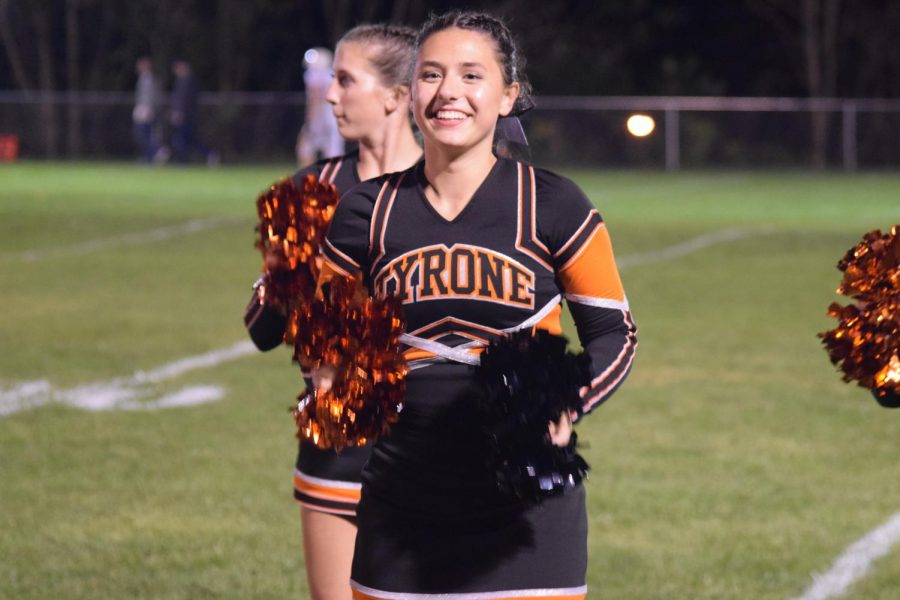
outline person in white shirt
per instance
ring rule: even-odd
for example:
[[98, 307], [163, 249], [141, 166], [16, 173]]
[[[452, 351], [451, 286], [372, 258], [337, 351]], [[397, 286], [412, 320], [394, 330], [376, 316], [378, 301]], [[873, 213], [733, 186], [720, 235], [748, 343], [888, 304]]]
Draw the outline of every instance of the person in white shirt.
[[326, 98], [332, 79], [332, 54], [327, 48], [317, 47], [306, 51], [304, 55], [304, 82], [306, 99], [305, 114], [305, 121], [297, 140], [296, 153], [299, 166], [306, 166], [322, 158], [338, 156], [344, 153], [344, 141], [339, 131], [330, 105]]

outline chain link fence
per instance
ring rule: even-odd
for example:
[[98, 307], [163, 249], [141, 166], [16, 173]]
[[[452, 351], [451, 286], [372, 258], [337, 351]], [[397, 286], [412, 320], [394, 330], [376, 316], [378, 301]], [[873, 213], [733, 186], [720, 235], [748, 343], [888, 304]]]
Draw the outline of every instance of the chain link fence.
[[[670, 97], [538, 97], [537, 107], [523, 118], [535, 162], [548, 165], [623, 168], [777, 168], [892, 169], [900, 167], [900, 99], [841, 99]], [[0, 92], [0, 139], [15, 139], [20, 159], [136, 160], [138, 155], [131, 124], [132, 95], [127, 93], [49, 92]], [[303, 122], [303, 93], [207, 93], [200, 96], [199, 137], [228, 163], [293, 162], [296, 137]], [[624, 122], [635, 113], [647, 114], [657, 122], [655, 132], [641, 139], [628, 133]], [[156, 132], [163, 142], [168, 141], [169, 129], [163, 117]]]

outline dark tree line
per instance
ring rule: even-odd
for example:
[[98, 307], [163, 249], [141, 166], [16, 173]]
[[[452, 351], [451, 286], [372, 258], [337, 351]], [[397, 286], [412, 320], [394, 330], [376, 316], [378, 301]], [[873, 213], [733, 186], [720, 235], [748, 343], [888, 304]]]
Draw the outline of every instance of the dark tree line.
[[[529, 63], [528, 73], [539, 95], [755, 95], [830, 97], [900, 97], [900, 46], [895, 39], [900, 28], [900, 3], [895, 0], [579, 0], [488, 0], [460, 2], [437, 0], [11, 0], [0, 0], [0, 90], [81, 90], [130, 91], [134, 84], [134, 59], [148, 54], [165, 83], [173, 59], [184, 58], [192, 63], [205, 91], [295, 91], [302, 88], [302, 53], [312, 45], [332, 46], [343, 31], [360, 22], [385, 21], [417, 25], [431, 12], [460, 7], [484, 9], [505, 16], [520, 39]], [[78, 148], [78, 128], [66, 128], [66, 140], [51, 139], [60, 120], [78, 121], [78, 105], [68, 106], [62, 113], [48, 104], [41, 109], [50, 147]], [[813, 134], [820, 148], [827, 133], [824, 116], [813, 116]]]
[[489, 0], [462, 2], [429, 0], [0, 0], [0, 89], [127, 90], [133, 85], [133, 59], [144, 54], [152, 56], [162, 74], [176, 56], [192, 61], [207, 90], [299, 90], [302, 52], [313, 45], [331, 46], [349, 26], [368, 21], [388, 21], [417, 25], [431, 12], [459, 6], [485, 9], [505, 16], [522, 41], [539, 93], [635, 95], [688, 94], [851, 96], [897, 96], [900, 92], [900, 47], [895, 40], [900, 27], [900, 4], [894, 0], [614, 0]]

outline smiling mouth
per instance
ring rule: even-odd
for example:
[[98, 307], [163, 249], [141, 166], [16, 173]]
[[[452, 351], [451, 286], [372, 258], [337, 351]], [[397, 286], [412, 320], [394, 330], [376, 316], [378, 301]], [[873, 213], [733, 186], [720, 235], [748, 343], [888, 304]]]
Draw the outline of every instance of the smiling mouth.
[[468, 115], [460, 111], [454, 110], [443, 109], [435, 111], [432, 118], [442, 121], [461, 121], [467, 118]]

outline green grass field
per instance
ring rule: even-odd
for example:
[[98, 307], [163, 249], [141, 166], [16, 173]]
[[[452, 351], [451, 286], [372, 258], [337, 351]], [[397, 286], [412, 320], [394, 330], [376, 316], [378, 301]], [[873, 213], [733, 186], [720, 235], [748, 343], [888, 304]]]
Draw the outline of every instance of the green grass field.
[[[137, 385], [134, 375], [245, 341], [241, 315], [261, 261], [252, 245], [256, 194], [289, 167], [145, 170], [128, 165], [39, 164], [0, 165], [0, 288], [6, 310], [0, 314], [0, 411], [0, 509], [0, 598], [306, 598], [297, 509], [290, 494], [295, 442], [287, 409], [302, 383], [286, 351], [259, 353], [140, 384], [141, 397], [102, 411], [73, 406], [70, 398], [91, 398], [89, 383]], [[632, 376], [610, 402], [578, 426], [592, 471], [589, 488], [591, 598], [796, 598], [852, 542], [900, 511], [900, 413], [881, 409], [863, 389], [843, 384], [815, 336], [833, 324], [824, 314], [841, 276], [834, 264], [867, 231], [900, 223], [900, 174], [705, 173], [605, 172], [568, 172], [594, 198], [609, 226], [639, 331], [640, 348]], [[896, 547], [848, 592], [849, 599], [893, 599], [900, 588], [900, 547]], [[225, 394], [218, 402], [161, 410], [132, 410], [190, 386], [218, 386]], [[721, 235], [732, 238], [678, 253], [679, 243]]]

